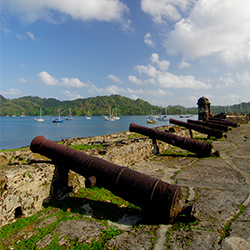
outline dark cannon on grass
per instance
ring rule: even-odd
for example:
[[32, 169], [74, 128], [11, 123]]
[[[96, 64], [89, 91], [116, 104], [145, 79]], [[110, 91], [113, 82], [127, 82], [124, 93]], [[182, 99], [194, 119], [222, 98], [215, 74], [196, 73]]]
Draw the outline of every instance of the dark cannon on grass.
[[171, 185], [161, 180], [122, 166], [117, 165], [101, 159], [64, 146], [51, 141], [42, 136], [37, 136], [31, 143], [30, 147], [33, 152], [38, 153], [52, 159], [54, 164], [58, 167], [68, 169], [70, 169], [86, 178], [85, 185], [87, 188], [95, 185], [100, 188], [102, 187], [108, 189], [114, 194], [150, 212], [150, 217], [154, 217], [164, 223], [170, 223], [174, 221], [176, 217], [183, 215], [187, 218], [193, 218], [194, 209], [193, 205], [186, 205], [183, 199], [181, 188], [176, 185]]
[[193, 130], [197, 131], [201, 133], [207, 134], [209, 136], [207, 137], [213, 136], [217, 138], [227, 137], [225, 136], [227, 135], [223, 135], [223, 131], [218, 129], [211, 128], [201, 125], [189, 123], [173, 119], [172, 117], [169, 121], [169, 122], [174, 124], [177, 125], [184, 127], [190, 130], [190, 131]]
[[219, 151], [213, 152], [213, 148], [212, 144], [199, 141], [189, 138], [180, 136], [164, 131], [162, 131], [145, 127], [132, 123], [131, 122], [129, 129], [131, 132], [135, 132], [144, 135], [149, 136], [153, 141], [153, 143], [156, 143], [156, 139], [178, 147], [189, 151], [195, 153], [200, 156], [203, 157], [209, 157], [213, 155], [219, 156]]
[[216, 124], [208, 121], [194, 120], [188, 119], [187, 122], [190, 123], [200, 125], [211, 128], [216, 129], [222, 130], [222, 131], [226, 132], [231, 129], [232, 128], [230, 128], [226, 125], [220, 124]]

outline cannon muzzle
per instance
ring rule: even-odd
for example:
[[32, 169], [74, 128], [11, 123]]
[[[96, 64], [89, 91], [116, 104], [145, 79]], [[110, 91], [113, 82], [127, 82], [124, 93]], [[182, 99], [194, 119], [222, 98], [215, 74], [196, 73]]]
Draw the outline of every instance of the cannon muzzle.
[[42, 136], [34, 138], [30, 146], [32, 152], [39, 153], [53, 160], [54, 163], [58, 166], [70, 169], [85, 177], [87, 186], [92, 187], [95, 183], [99, 187], [103, 187], [109, 190], [116, 195], [150, 212], [152, 217], [155, 217], [165, 223], [171, 223], [179, 215], [188, 212], [187, 216], [192, 217], [193, 207], [185, 205], [180, 187], [176, 185], [171, 185], [161, 180], [144, 174], [126, 167], [120, 166], [101, 159], [64, 146], [51, 141]]
[[167, 143], [181, 148], [197, 154], [200, 156], [207, 157], [211, 156], [213, 154], [212, 149], [212, 144], [202, 142], [189, 138], [183, 137], [170, 133], [158, 130], [145, 127], [131, 123], [129, 129], [132, 132], [134, 132], [142, 134], [150, 137], [150, 138], [159, 140]]

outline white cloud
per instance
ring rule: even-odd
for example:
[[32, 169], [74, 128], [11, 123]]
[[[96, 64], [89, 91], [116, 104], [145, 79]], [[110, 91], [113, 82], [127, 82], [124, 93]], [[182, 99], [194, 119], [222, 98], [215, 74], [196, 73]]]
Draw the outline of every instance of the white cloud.
[[193, 66], [191, 64], [183, 60], [182, 61], [179, 65], [178, 63], [178, 67], [181, 69]]
[[[37, 20], [45, 20], [53, 23], [57, 23], [57, 18], [63, 19], [68, 16], [75, 20], [79, 20], [83, 21], [92, 20], [105, 21], [109, 22], [114, 21], [123, 21], [123, 15], [129, 11], [127, 6], [121, 1], [117, 0], [70, 0], [72, 1], [64, 0], [23, 0], [8, 0], [3, 3], [3, 7], [20, 14], [23, 21], [28, 22], [34, 22]], [[125, 23], [128, 25], [128, 22]]]
[[135, 76], [130, 76], [129, 79], [132, 82], [142, 85], [142, 84], [147, 85], [151, 85], [153, 84], [157, 86], [157, 85], [165, 88], [179, 88], [202, 89], [207, 89], [211, 88], [211, 85], [195, 79], [195, 77], [191, 75], [184, 76], [182, 75], [180, 76], [172, 74], [168, 72], [167, 71], [170, 64], [168, 61], [164, 60], [159, 60], [159, 55], [155, 53], [153, 53], [150, 58], [151, 63], [153, 63], [157, 66], [155, 67], [150, 64], [146, 65], [139, 65], [135, 66], [135, 68], [139, 73], [143, 78], [143, 76], [150, 77], [149, 79], [143, 80], [139, 79]]
[[88, 93], [96, 95], [96, 94], [101, 95], [119, 94], [122, 94], [124, 91], [124, 89], [115, 85], [111, 85], [105, 88], [100, 88], [97, 86], [93, 84], [90, 84], [88, 90], [87, 88]]
[[108, 75], [108, 78], [114, 82], [122, 84], [123, 83], [117, 76], [113, 75]]
[[26, 32], [26, 34], [30, 39], [35, 40], [35, 38], [34, 34], [33, 34], [30, 32]]
[[181, 16], [181, 13], [186, 11], [193, 1], [194, 0], [141, 0], [141, 7], [143, 11], [151, 15], [155, 23], [160, 24], [165, 22], [165, 20], [176, 21], [180, 20]]
[[157, 98], [161, 98], [168, 95], [171, 95], [171, 92], [164, 90], [160, 88], [151, 88], [151, 84], [149, 88], [129, 88], [131, 87], [124, 88], [114, 85], [107, 86], [106, 88], [100, 88], [93, 84], [89, 86], [88, 90], [87, 90], [89, 94], [102, 95], [107, 95], [116, 94], [129, 96], [130, 98], [137, 99], [140, 95], [140, 98], [144, 98], [143, 97], [147, 98], [151, 96], [152, 96], [158, 100], [160, 100]]
[[222, 95], [220, 99], [221, 103], [221, 105], [229, 105], [228, 101], [230, 100], [230, 103], [235, 104], [235, 103], [239, 103], [239, 101], [241, 97], [241, 96], [234, 94], [224, 94], [226, 95]]
[[16, 36], [19, 40], [24, 39], [27, 37], [24, 35], [16, 34]]
[[197, 102], [197, 101], [199, 98], [199, 96], [198, 96], [191, 95], [187, 97], [187, 99], [188, 101], [193, 103]]
[[21, 40], [23, 39], [27, 39], [28, 38], [32, 40], [35, 40], [35, 38], [34, 34], [30, 32], [26, 32], [24, 35], [16, 34], [16, 37]]
[[172, 54], [180, 54], [186, 57], [195, 58], [204, 57], [214, 55], [218, 57], [223, 63], [230, 65], [250, 60], [250, 0], [241, 0], [240, 3], [234, 0], [201, 0], [196, 2], [194, 7], [188, 18], [183, 18], [178, 22], [176, 23], [175, 28], [170, 34], [166, 42], [167, 51]]
[[150, 47], [154, 47], [154, 44], [151, 38], [151, 34], [149, 33], [147, 33], [144, 37], [144, 43], [148, 45]]
[[153, 66], [149, 64], [150, 65], [139, 65], [135, 66], [135, 68], [139, 73], [141, 75], [145, 74], [146, 75], [152, 77], [156, 77], [156, 76], [158, 73], [157, 69]]
[[142, 85], [142, 83], [143, 83], [141, 79], [139, 79], [135, 76], [130, 75], [128, 78], [129, 81], [137, 85]]
[[140, 79], [135, 76], [130, 75], [128, 78], [128, 80], [132, 83], [136, 84], [137, 85], [156, 85], [156, 82], [154, 78], [144, 79], [145, 80]]
[[42, 82], [47, 85], [52, 86], [69, 87], [75, 87], [77, 88], [86, 87], [89, 85], [87, 84], [82, 82], [77, 78], [70, 78], [70, 79], [66, 77], [60, 79], [62, 80], [60, 81], [52, 76], [48, 73], [45, 71], [43, 71], [38, 74], [38, 75]]
[[70, 78], [70, 79], [66, 77], [62, 78], [61, 79], [61, 84], [62, 86], [73, 87], [79, 88], [88, 86], [87, 84], [82, 82], [77, 78]]
[[62, 94], [66, 96], [71, 100], [73, 100], [83, 98], [80, 94], [76, 93], [69, 92], [67, 89], [66, 91], [62, 91]]
[[159, 55], [157, 53], [153, 53], [151, 56], [150, 61], [151, 59], [151, 62], [157, 65], [161, 71], [167, 71], [170, 65], [170, 62], [165, 60], [159, 60]]
[[3, 28], [3, 32], [6, 34], [12, 33], [11, 32], [9, 29], [5, 28]]
[[52, 86], [58, 86], [60, 85], [58, 80], [55, 78], [51, 76], [51, 75], [44, 71], [43, 71], [38, 74], [38, 75], [44, 84]]
[[25, 83], [27, 83], [27, 80], [24, 78], [20, 78], [22, 77], [18, 78], [20, 82]]
[[232, 87], [234, 83], [234, 79], [230, 76], [226, 76], [228, 77], [221, 77], [220, 76], [219, 81], [223, 83], [221, 84], [219, 84], [215, 87], [218, 89]]
[[250, 87], [250, 72], [245, 71], [242, 75], [238, 74], [237, 73], [237, 78], [241, 81], [244, 86], [249, 87]]
[[116, 94], [120, 93], [120, 94], [124, 92], [124, 89], [115, 85], [112, 85], [108, 86], [105, 90], [107, 93], [112, 94]]
[[198, 89], [207, 89], [211, 88], [211, 85], [200, 81], [195, 79], [195, 77], [191, 75], [183, 76], [182, 75], [180, 76], [172, 74], [168, 72], [163, 72], [165, 73], [160, 73], [157, 78], [157, 82], [161, 85], [160, 86], [167, 88], [179, 88]]
[[8, 95], [14, 96], [18, 96], [22, 95], [22, 92], [18, 89], [14, 88], [10, 88], [10, 90], [8, 91], [0, 91], [0, 94], [5, 96]]

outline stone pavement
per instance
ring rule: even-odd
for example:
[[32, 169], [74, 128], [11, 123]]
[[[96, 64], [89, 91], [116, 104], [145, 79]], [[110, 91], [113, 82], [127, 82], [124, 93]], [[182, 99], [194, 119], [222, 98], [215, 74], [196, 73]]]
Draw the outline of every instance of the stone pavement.
[[[155, 249], [163, 249], [167, 248], [174, 249], [229, 249], [242, 250], [250, 249], [250, 156], [249, 152], [250, 148], [250, 124], [243, 124], [239, 127], [227, 132], [227, 137], [213, 142], [214, 149], [220, 151], [220, 157], [200, 158], [190, 156], [186, 158], [182, 150], [176, 149], [176, 155], [173, 151], [171, 156], [156, 156], [153, 161], [140, 163], [135, 166], [136, 170], [152, 175], [169, 183], [175, 183], [181, 186], [184, 192], [188, 192], [186, 198], [191, 202], [196, 204], [197, 212], [197, 224], [190, 227], [175, 227], [174, 224], [171, 228], [164, 226], [160, 226], [160, 235], [166, 235], [165, 239], [166, 245], [163, 247], [155, 245]], [[161, 239], [160, 242], [165, 241]]]
[[[202, 249], [245, 250], [250, 249], [250, 159], [249, 151], [250, 147], [250, 124], [244, 124], [226, 133], [228, 137], [213, 141], [214, 150], [220, 151], [220, 157], [199, 158], [195, 155], [174, 147], [165, 154], [155, 156], [135, 164], [131, 168], [154, 177], [159, 178], [169, 183], [181, 186], [185, 198], [188, 203], [195, 204], [197, 212], [195, 222], [178, 222], [168, 225], [147, 222], [141, 219], [142, 214], [138, 212], [131, 214], [122, 207], [115, 207], [110, 204], [106, 204], [114, 212], [124, 210], [124, 216], [116, 221], [106, 218], [104, 224], [101, 218], [92, 218], [94, 208], [87, 204], [79, 204], [86, 211], [86, 215], [74, 213], [70, 214], [71, 220], [62, 220], [53, 227], [51, 226], [63, 216], [60, 208], [54, 208], [39, 214], [36, 223], [31, 223], [21, 231], [13, 233], [5, 239], [0, 239], [0, 245], [14, 249], [23, 249], [15, 247], [15, 243], [34, 237], [33, 241], [37, 249], [47, 248], [48, 249], [59, 247], [63, 249], [70, 249], [68, 242], [73, 240], [82, 243], [90, 243], [94, 239], [98, 239], [104, 231], [114, 227], [121, 230], [104, 244], [107, 249], [152, 249], [156, 250], [167, 249]], [[36, 238], [37, 230], [44, 231], [42, 238]]]

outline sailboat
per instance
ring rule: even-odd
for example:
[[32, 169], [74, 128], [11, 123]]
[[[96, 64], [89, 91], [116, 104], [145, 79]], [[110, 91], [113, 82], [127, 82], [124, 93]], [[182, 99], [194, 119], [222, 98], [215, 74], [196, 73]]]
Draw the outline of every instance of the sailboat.
[[42, 117], [42, 108], [40, 108], [40, 118], [34, 118], [35, 121], [39, 122], [43, 122], [44, 120]]
[[158, 122], [155, 120], [156, 115], [155, 117], [154, 112], [151, 108], [151, 115], [152, 116], [148, 117], [147, 122], [149, 124], [154, 124]]
[[88, 115], [86, 117], [87, 120], [90, 120], [91, 118], [91, 116], [89, 114], [89, 109], [88, 111]]
[[187, 114], [187, 109], [185, 107], [185, 114], [183, 114], [183, 110], [181, 110], [182, 114], [181, 113], [180, 118], [189, 118], [191, 116]]
[[157, 120], [162, 121], [168, 121], [169, 119], [167, 115], [167, 107], [165, 110], [165, 115], [160, 115], [162, 116], [157, 117]]
[[109, 113], [110, 115], [108, 116], [104, 116], [105, 121], [115, 121], [115, 119], [113, 115], [111, 113], [111, 107], [109, 107]]
[[53, 119], [52, 122], [55, 123], [62, 123], [63, 121], [60, 116], [60, 107], [58, 110], [58, 118], [57, 119]]
[[115, 121], [116, 120], [119, 120], [120, 118], [121, 117], [117, 116], [117, 107], [116, 109], [116, 116], [114, 116]]
[[69, 115], [64, 119], [67, 120], [72, 120], [73, 119], [71, 111], [71, 108], [69, 108]]

